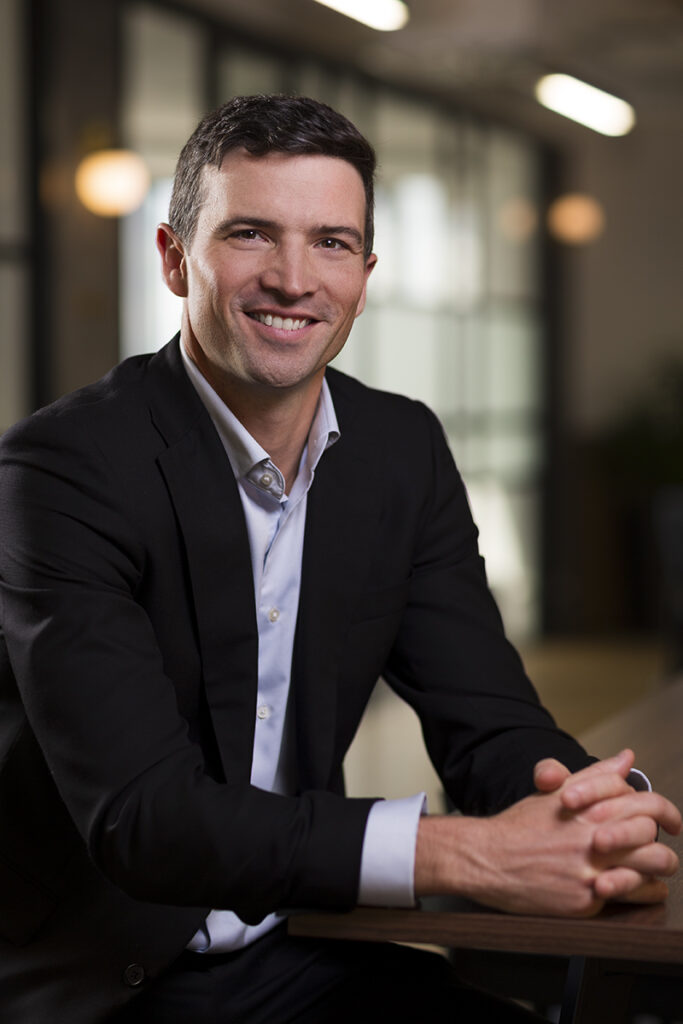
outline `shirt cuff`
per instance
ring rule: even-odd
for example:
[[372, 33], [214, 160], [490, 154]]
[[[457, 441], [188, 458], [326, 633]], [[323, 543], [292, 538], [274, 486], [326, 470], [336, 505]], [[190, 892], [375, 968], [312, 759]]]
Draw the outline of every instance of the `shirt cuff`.
[[362, 851], [358, 902], [362, 905], [409, 907], [414, 905], [414, 867], [418, 825], [420, 816], [426, 812], [426, 796], [424, 792], [410, 797], [377, 802], [372, 806], [367, 820]]

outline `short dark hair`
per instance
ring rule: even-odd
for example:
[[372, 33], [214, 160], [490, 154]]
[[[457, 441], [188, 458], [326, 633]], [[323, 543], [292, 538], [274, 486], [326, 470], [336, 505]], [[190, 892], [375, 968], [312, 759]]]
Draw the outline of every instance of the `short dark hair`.
[[184, 244], [191, 244], [203, 200], [202, 171], [204, 166], [220, 167], [226, 154], [235, 149], [244, 148], [252, 155], [259, 156], [272, 152], [288, 153], [294, 155], [315, 154], [341, 158], [351, 164], [360, 174], [364, 187], [366, 202], [364, 250], [366, 259], [372, 251], [374, 231], [374, 178], [376, 159], [372, 146], [348, 119], [327, 105], [311, 98], [281, 95], [256, 95], [236, 97], [203, 118], [183, 148], [177, 164], [169, 210], [169, 223]]

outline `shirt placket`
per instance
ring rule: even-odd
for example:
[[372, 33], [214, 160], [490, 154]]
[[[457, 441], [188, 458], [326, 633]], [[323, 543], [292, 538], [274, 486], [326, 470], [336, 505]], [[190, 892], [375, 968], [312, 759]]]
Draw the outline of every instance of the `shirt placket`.
[[288, 501], [284, 500], [275, 505], [269, 513], [270, 529], [263, 555], [259, 590], [257, 596], [257, 612], [259, 639], [258, 668], [258, 687], [253, 760], [251, 781], [255, 785], [276, 792], [286, 792], [291, 790], [292, 781], [286, 759], [280, 756], [273, 757], [274, 750], [281, 753], [285, 735], [290, 666], [284, 652], [292, 649], [300, 574], [300, 560], [292, 560], [287, 534], [293, 510]]

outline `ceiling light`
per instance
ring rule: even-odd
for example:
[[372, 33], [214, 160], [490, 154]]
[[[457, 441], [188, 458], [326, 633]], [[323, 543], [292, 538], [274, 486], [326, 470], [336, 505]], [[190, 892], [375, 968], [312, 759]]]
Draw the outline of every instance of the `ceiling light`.
[[410, 15], [407, 5], [401, 0], [316, 0], [321, 4], [379, 31], [393, 31], [402, 28], [408, 22]]
[[627, 134], [635, 125], [635, 113], [632, 107], [624, 101], [577, 79], [565, 74], [551, 74], [540, 79], [536, 85], [535, 91], [536, 97], [541, 104], [551, 110], [605, 135], [612, 136], [622, 136]]
[[80, 162], [76, 171], [75, 184], [77, 196], [87, 209], [101, 216], [120, 216], [130, 213], [141, 205], [149, 186], [149, 174], [142, 158], [132, 151], [120, 149], [107, 149], [91, 153]]

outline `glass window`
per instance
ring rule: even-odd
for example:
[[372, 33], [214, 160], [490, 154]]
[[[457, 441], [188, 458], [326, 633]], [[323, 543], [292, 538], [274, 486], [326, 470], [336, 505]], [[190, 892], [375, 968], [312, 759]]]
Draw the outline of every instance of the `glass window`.
[[122, 129], [125, 143], [144, 157], [154, 178], [172, 175], [180, 149], [193, 130], [205, 109], [204, 95], [205, 35], [192, 19], [165, 11], [151, 5], [140, 4], [128, 7], [124, 19], [124, 58], [122, 96]]
[[231, 96], [278, 92], [284, 90], [281, 63], [270, 56], [260, 54], [254, 51], [230, 47], [221, 53], [218, 64], [219, 102], [226, 102]]
[[510, 411], [534, 411], [539, 407], [540, 397], [539, 365], [540, 331], [538, 320], [533, 311], [509, 305], [503, 306], [496, 305], [488, 314], [486, 327], [488, 335], [487, 406], [494, 415]]
[[538, 290], [537, 251], [537, 234], [539, 223], [539, 167], [538, 156], [530, 146], [507, 132], [490, 132], [487, 153], [488, 175], [487, 205], [489, 212], [489, 285], [492, 293], [501, 296], [535, 296]]
[[29, 287], [31, 279], [31, 256], [28, 208], [28, 166], [27, 153], [29, 114], [25, 88], [27, 43], [24, 32], [24, 6], [20, 0], [1, 0], [0, 5], [0, 160], [0, 309], [2, 313], [0, 320], [0, 433], [29, 411], [29, 340], [28, 333]]
[[28, 374], [27, 355], [28, 343], [25, 313], [27, 306], [28, 271], [19, 261], [15, 264], [3, 260], [0, 264], [0, 308], [2, 312], [2, 343], [0, 347], [0, 433], [28, 412]]
[[153, 181], [145, 201], [139, 209], [121, 221], [121, 244], [122, 256], [120, 273], [122, 298], [121, 311], [121, 357], [156, 350], [180, 330], [182, 301], [168, 290], [161, 277], [160, 258], [155, 245], [156, 225], [167, 220], [172, 184], [172, 177], [164, 177]]
[[25, 51], [23, 33], [22, 3], [18, 0], [3, 0], [0, 4], [0, 122], [2, 126], [0, 133], [0, 242], [23, 240], [27, 230], [25, 185], [26, 179], [26, 149], [27, 121], [24, 98], [24, 77], [23, 56]]
[[122, 118], [124, 142], [146, 160], [152, 179], [151, 187], [141, 209], [122, 219], [120, 228], [121, 324], [120, 353], [122, 357], [157, 349], [179, 330], [181, 303], [168, 290], [161, 279], [159, 258], [155, 245], [155, 231], [157, 223], [167, 220], [172, 178], [180, 150], [205, 110], [203, 91], [206, 40], [200, 27], [191, 19], [143, 4], [129, 7], [124, 18], [124, 74]]

